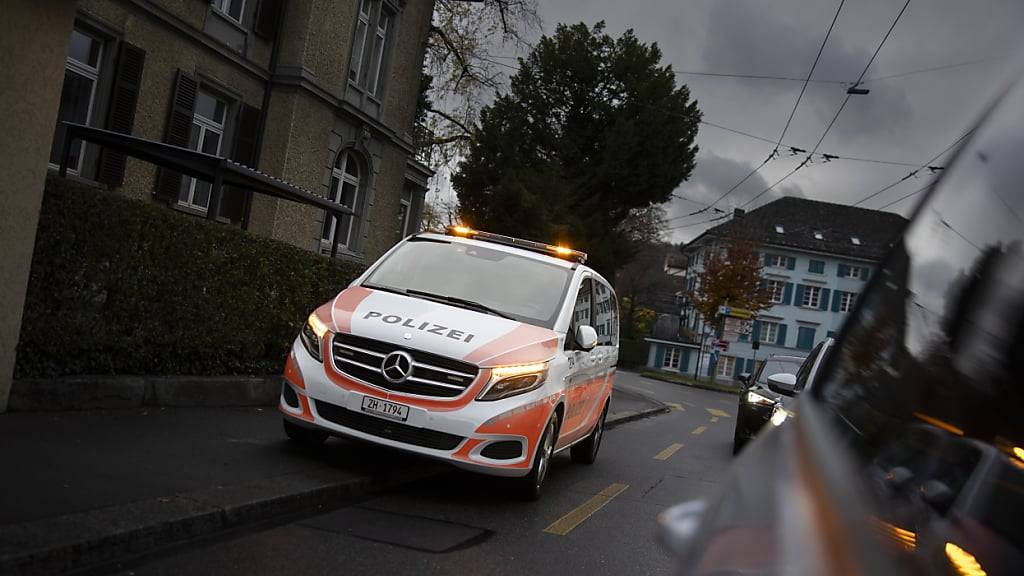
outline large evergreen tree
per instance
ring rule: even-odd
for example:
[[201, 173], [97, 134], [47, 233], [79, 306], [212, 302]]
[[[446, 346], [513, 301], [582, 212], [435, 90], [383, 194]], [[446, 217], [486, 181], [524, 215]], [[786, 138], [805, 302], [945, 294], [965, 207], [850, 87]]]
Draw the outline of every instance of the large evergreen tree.
[[467, 155], [452, 178], [460, 203], [460, 214], [466, 223], [482, 229], [537, 240], [562, 242], [592, 254], [590, 264], [609, 277], [631, 256], [636, 242], [661, 224], [656, 205], [669, 201], [672, 191], [691, 174], [697, 149], [694, 142], [701, 115], [686, 86], [677, 86], [671, 67], [661, 64], [661, 53], [656, 44], [644, 44], [629, 30], [617, 39], [605, 34], [603, 22], [589, 29], [585, 24], [559, 25], [552, 37], [543, 36], [512, 78], [510, 94], [501, 95], [481, 111], [479, 127], [474, 131]]

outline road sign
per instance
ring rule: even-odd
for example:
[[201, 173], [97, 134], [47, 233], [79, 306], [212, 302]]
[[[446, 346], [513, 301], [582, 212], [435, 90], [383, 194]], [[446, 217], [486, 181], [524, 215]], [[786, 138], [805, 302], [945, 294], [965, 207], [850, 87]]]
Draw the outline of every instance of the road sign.
[[734, 317], [725, 317], [723, 324], [723, 332], [722, 339], [731, 342], [735, 342], [742, 336], [749, 336], [752, 331], [752, 321]]
[[756, 313], [747, 309], [735, 308], [723, 305], [719, 307], [718, 312], [721, 316], [745, 319], [751, 319], [756, 317]]

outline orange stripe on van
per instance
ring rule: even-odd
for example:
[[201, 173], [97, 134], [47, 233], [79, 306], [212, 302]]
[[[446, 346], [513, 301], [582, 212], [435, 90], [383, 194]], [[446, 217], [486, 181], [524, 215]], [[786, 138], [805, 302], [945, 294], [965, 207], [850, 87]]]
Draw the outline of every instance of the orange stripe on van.
[[527, 324], [521, 324], [513, 330], [477, 348], [464, 357], [464, 361], [482, 366], [491, 367], [506, 364], [521, 364], [548, 360], [554, 356], [557, 351], [558, 343], [558, 338], [556, 333], [550, 330]]
[[353, 314], [360, 303], [374, 292], [361, 286], [355, 286], [343, 291], [331, 302], [317, 309], [317, 313], [334, 332], [351, 333], [351, 322]]
[[288, 356], [285, 367], [284, 374], [284, 378], [296, 386], [296, 387], [304, 390], [306, 387], [301, 373], [299, 369], [293, 351]]

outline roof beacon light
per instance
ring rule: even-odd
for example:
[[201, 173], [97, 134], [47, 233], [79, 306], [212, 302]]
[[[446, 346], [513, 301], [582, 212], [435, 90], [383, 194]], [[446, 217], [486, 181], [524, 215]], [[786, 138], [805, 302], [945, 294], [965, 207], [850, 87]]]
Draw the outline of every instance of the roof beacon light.
[[515, 247], [584, 264], [588, 258], [586, 253], [563, 246], [558, 246], [492, 233], [475, 230], [464, 226], [449, 226], [447, 234]]

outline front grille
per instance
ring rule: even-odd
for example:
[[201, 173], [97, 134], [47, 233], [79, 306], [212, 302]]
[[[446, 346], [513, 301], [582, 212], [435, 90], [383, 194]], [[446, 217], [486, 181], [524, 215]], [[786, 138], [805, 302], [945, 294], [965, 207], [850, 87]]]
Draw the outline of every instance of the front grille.
[[376, 436], [416, 446], [441, 450], [453, 450], [463, 441], [463, 437], [434, 430], [427, 429], [404, 424], [346, 409], [336, 405], [316, 400], [315, 407], [319, 416], [338, 425]]
[[[332, 350], [335, 366], [340, 372], [384, 389], [425, 396], [444, 397], [455, 397], [461, 395], [475, 380], [478, 370], [475, 365], [438, 355], [415, 350], [376, 340], [341, 333], [333, 335]], [[380, 371], [383, 359], [393, 351], [404, 351], [414, 359], [411, 375], [403, 382], [396, 384], [387, 380]]]
[[490, 444], [484, 447], [480, 454], [485, 457], [497, 460], [509, 460], [519, 458], [522, 454], [522, 444], [518, 441], [499, 441]]

